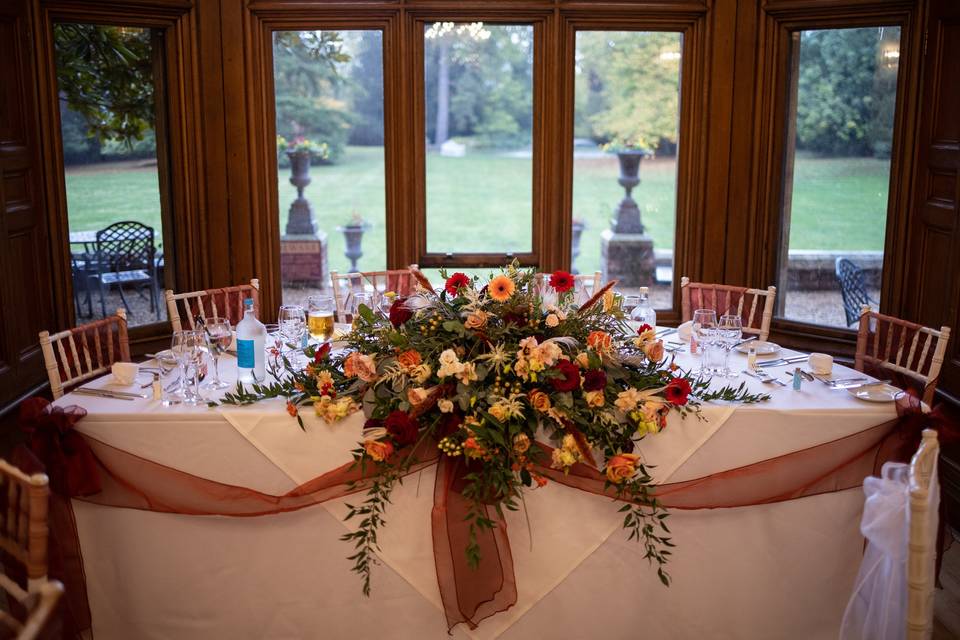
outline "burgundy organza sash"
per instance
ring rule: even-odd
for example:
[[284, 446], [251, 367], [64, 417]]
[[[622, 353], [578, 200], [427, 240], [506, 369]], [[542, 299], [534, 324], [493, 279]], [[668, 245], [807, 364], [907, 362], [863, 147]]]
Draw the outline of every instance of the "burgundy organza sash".
[[[53, 499], [64, 508], [52, 521], [52, 542], [61, 550], [58, 555], [74, 560], [51, 566], [51, 573], [67, 584], [68, 600], [77, 629], [90, 628], [90, 617], [76, 527], [70, 507], [70, 497], [102, 505], [178, 514], [249, 517], [292, 511], [364, 490], [375, 465], [369, 465], [366, 475], [349, 463], [279, 496], [216, 482], [161, 465], [84, 435], [93, 467], [83, 462], [87, 456], [47, 456], [43, 463], [78, 467], [56, 472], [65, 477], [81, 476], [83, 483], [58, 483], [54, 491], [66, 491]], [[914, 400], [904, 404], [899, 418], [834, 441], [698, 479], [659, 485], [655, 495], [665, 507], [681, 509], [725, 508], [771, 503], [857, 487], [887, 460], [908, 460], [919, 441], [921, 428], [943, 426], [939, 414], [921, 415]], [[413, 456], [410, 473], [438, 463], [431, 519], [437, 577], [449, 629], [462, 622], [473, 628], [482, 620], [516, 604], [517, 589], [506, 525], [493, 506], [485, 508], [495, 527], [479, 531], [478, 539], [482, 560], [478, 570], [468, 567], [464, 551], [469, 537], [468, 502], [461, 493], [466, 470], [463, 458], [440, 457], [434, 442], [425, 442], [416, 450], [399, 451], [395, 456]], [[557, 482], [599, 495], [611, 495], [601, 470], [578, 463], [566, 474], [541, 465], [537, 471]], [[70, 492], [78, 486], [89, 487], [98, 482], [101, 490], [88, 496]], [[545, 460], [549, 460], [550, 447], [540, 444]]]

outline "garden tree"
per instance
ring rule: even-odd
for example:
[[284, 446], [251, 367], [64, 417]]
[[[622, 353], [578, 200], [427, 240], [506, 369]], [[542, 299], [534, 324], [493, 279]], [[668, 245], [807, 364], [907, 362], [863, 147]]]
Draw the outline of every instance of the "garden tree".
[[[155, 114], [154, 101], [153, 52], [150, 29], [70, 23], [56, 23], [54, 27], [57, 79], [62, 105], [65, 147], [69, 146], [70, 156], [90, 159], [99, 156], [99, 146], [109, 141], [120, 142], [131, 148], [135, 142], [152, 136]], [[82, 137], [95, 141], [83, 146]]]
[[679, 60], [661, 54], [681, 52], [681, 34], [666, 32], [609, 32], [595, 31], [578, 33], [576, 72], [577, 118], [575, 124], [578, 137], [589, 137], [601, 143], [611, 143], [616, 146], [656, 149], [663, 144], [676, 142], [679, 99]]
[[899, 38], [899, 28], [880, 28], [836, 29], [804, 31], [801, 37], [797, 108], [796, 141], [799, 149], [834, 155], [888, 155], [893, 123], [897, 71], [895, 63], [885, 63], [882, 53], [884, 43], [895, 49]]
[[432, 24], [425, 30], [424, 39], [433, 43], [432, 49], [436, 51], [437, 82], [436, 87], [437, 104], [436, 109], [436, 123], [434, 129], [434, 144], [438, 147], [449, 139], [450, 81], [451, 54], [458, 53], [458, 62], [468, 58], [469, 54], [463, 55], [472, 43], [489, 39], [490, 31], [484, 28], [483, 23], [457, 24], [450, 22], [437, 22]]
[[348, 101], [344, 98], [345, 84], [339, 69], [352, 59], [343, 49], [343, 42], [340, 33], [333, 31], [279, 31], [274, 33], [274, 76], [276, 99], [276, 126], [278, 135], [291, 139], [302, 136], [318, 143], [327, 143], [330, 152], [326, 162], [334, 162], [343, 154], [351, 124], [347, 109]]
[[349, 85], [349, 101], [354, 122], [349, 134], [349, 143], [364, 146], [383, 146], [384, 136], [383, 126], [384, 120], [383, 70], [382, 34], [380, 31], [364, 31], [362, 32], [344, 32], [344, 38], [353, 54], [349, 77], [345, 80]]
[[487, 28], [481, 23], [457, 25], [450, 23], [436, 23], [427, 30], [426, 65], [428, 134], [438, 146], [454, 135], [475, 137], [479, 146], [496, 147], [529, 145], [532, 126], [532, 30], [525, 26], [499, 26]]

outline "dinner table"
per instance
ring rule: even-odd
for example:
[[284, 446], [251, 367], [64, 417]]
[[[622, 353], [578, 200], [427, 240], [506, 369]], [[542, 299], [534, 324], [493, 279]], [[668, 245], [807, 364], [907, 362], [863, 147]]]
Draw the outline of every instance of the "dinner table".
[[[72, 500], [95, 639], [283, 638], [459, 638], [515, 640], [533, 638], [835, 638], [861, 559], [864, 542], [859, 530], [864, 494], [856, 487], [770, 503], [724, 508], [674, 509], [667, 520], [675, 548], [666, 567], [672, 582], [664, 587], [639, 543], [628, 539], [617, 501], [555, 482], [525, 493], [523, 509], [505, 512], [517, 589], [516, 604], [470, 628], [460, 624], [447, 633], [430, 536], [435, 467], [426, 467], [404, 479], [387, 510], [369, 597], [362, 594], [360, 580], [351, 570], [352, 545], [339, 539], [357, 525], [345, 519], [349, 504], [363, 498], [348, 495], [296, 510], [253, 517], [166, 513]], [[302, 407], [303, 428], [288, 414], [283, 398], [246, 406], [168, 405], [146, 397], [132, 400], [68, 393], [54, 403], [58, 407], [81, 406], [87, 413], [74, 427], [86, 438], [189, 475], [278, 496], [348, 462], [362, 435], [362, 411], [329, 425]], [[710, 385], [741, 384], [770, 398], [756, 404], [704, 403], [699, 414], [671, 413], [663, 430], [643, 438], [638, 449], [657, 484], [697, 479], [836, 441], [895, 419], [898, 412], [892, 402], [868, 402], [819, 381], [806, 381], [795, 391], [787, 374], [805, 363], [766, 368], [786, 385], [765, 382], [742, 373], [748, 357], [735, 350], [729, 356], [735, 379], [713, 378]], [[667, 337], [668, 357], [683, 369], [698, 369], [699, 356]], [[142, 375], [133, 386], [119, 386], [109, 374], [84, 384], [83, 388], [137, 390], [150, 378]], [[224, 354], [219, 373], [227, 382], [236, 382], [236, 360]], [[862, 375], [834, 363], [834, 379]], [[799, 353], [785, 348], [769, 358]], [[224, 392], [204, 391], [215, 402]]]

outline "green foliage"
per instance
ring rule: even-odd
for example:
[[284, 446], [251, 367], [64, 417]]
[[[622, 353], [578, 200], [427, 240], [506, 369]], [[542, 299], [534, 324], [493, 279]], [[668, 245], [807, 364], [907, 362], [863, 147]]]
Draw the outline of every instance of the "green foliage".
[[[352, 58], [343, 51], [343, 40], [337, 31], [282, 31], [274, 33], [274, 79], [276, 95], [276, 118], [277, 134], [289, 140], [302, 137], [327, 144], [329, 148], [327, 158], [314, 157], [313, 164], [334, 163], [340, 159], [346, 145], [351, 125], [348, 103], [344, 97], [345, 89], [342, 69]], [[287, 158], [280, 156], [281, 166], [288, 166]]]
[[[144, 29], [73, 23], [58, 23], [53, 26], [57, 61], [56, 70], [59, 90], [71, 111], [79, 115], [85, 123], [87, 136], [101, 141], [116, 140], [129, 144], [142, 139], [153, 129], [155, 115], [154, 102], [153, 54], [149, 29]], [[73, 119], [68, 119], [71, 155], [81, 150]]]
[[896, 94], [897, 65], [883, 61], [883, 51], [898, 47], [899, 28], [879, 28], [837, 29], [804, 31], [801, 35], [798, 86], [796, 132], [797, 148], [832, 155], [859, 156], [868, 155], [889, 156]]
[[663, 142], [676, 143], [679, 111], [679, 61], [661, 55], [681, 52], [681, 34], [668, 32], [585, 32], [578, 33], [577, 44], [578, 61], [576, 71], [576, 135], [620, 146], [654, 150]]
[[425, 81], [427, 137], [435, 142], [437, 111], [445, 107], [439, 101], [438, 89], [441, 58], [447, 56], [450, 89], [449, 108], [450, 125], [449, 137], [474, 138], [475, 145], [485, 148], [509, 148], [530, 145], [533, 116], [532, 108], [533, 34], [529, 26], [485, 25], [484, 32], [489, 37], [478, 37], [474, 34], [452, 32], [434, 39], [427, 39], [425, 45]]

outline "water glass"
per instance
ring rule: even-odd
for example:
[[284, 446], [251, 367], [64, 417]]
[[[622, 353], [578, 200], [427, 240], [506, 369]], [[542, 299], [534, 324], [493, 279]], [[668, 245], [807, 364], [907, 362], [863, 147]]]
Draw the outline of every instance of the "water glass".
[[[170, 350], [157, 355], [163, 356], [167, 353], [169, 353], [178, 370], [178, 378], [176, 382], [176, 389], [164, 395], [163, 402], [163, 406], [168, 406], [180, 404], [185, 400], [189, 392], [186, 386], [187, 368], [187, 360], [184, 354], [184, 331], [176, 331], [172, 334]], [[163, 370], [170, 359], [162, 357], [158, 359]]]
[[[181, 359], [182, 381], [189, 375], [191, 383], [191, 388], [181, 387], [183, 391], [182, 400], [184, 404], [196, 405], [202, 403], [203, 399], [199, 392], [199, 385], [205, 357], [209, 351], [209, 344], [207, 335], [205, 330], [188, 330], [182, 331], [176, 346]], [[188, 373], [192, 368], [192, 374]]]
[[351, 316], [351, 322], [355, 327], [360, 313], [360, 306], [362, 305], [372, 310], [374, 309], [373, 298], [373, 294], [369, 292], [355, 292], [351, 294], [349, 308], [349, 312]]
[[716, 311], [709, 309], [696, 309], [693, 315], [692, 324], [692, 340], [695, 339], [702, 352], [700, 375], [712, 375], [718, 373], [713, 357], [715, 357], [714, 351], [717, 341], [717, 322]]
[[718, 336], [723, 347], [724, 351], [724, 375], [729, 378], [735, 378], [739, 375], [729, 369], [729, 356], [730, 352], [742, 338], [742, 318], [738, 315], [729, 314], [721, 316], [718, 325]]
[[327, 341], [331, 339], [334, 331], [334, 302], [332, 297], [327, 295], [316, 295], [308, 297], [308, 316], [307, 321], [310, 337], [319, 342]]
[[228, 350], [232, 341], [232, 330], [230, 322], [223, 318], [215, 317], [206, 321], [206, 331], [209, 342], [209, 346], [214, 365], [214, 375], [213, 380], [207, 382], [204, 386], [211, 389], [222, 389], [229, 388], [231, 385], [220, 378], [219, 371], [219, 361], [220, 355]]
[[290, 350], [290, 359], [292, 363], [296, 363], [298, 359], [296, 355], [302, 348], [303, 340], [307, 332], [306, 317], [304, 310], [300, 305], [282, 305], [279, 310], [278, 321], [280, 333]]

